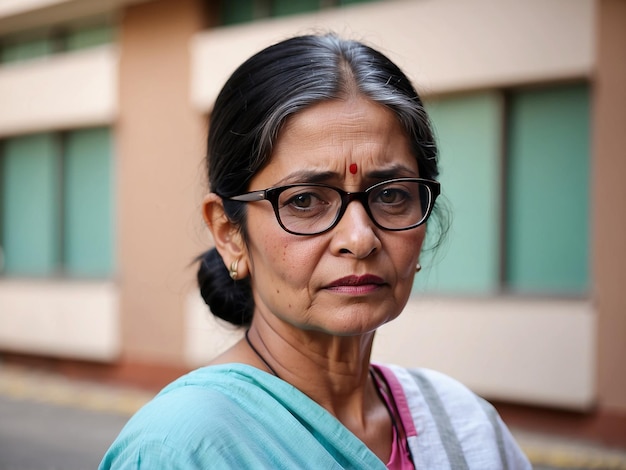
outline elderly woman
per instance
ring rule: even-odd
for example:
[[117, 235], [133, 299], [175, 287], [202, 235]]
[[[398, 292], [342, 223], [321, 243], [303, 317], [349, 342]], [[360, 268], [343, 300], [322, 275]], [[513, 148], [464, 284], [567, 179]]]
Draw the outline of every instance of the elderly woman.
[[103, 460], [100, 468], [315, 468], [525, 469], [531, 467], [493, 408], [452, 379], [434, 371], [370, 363], [370, 355], [376, 329], [399, 316], [408, 301], [425, 236], [426, 221], [432, 213], [439, 191], [436, 144], [423, 104], [407, 77], [386, 56], [360, 43], [325, 35], [296, 37], [263, 50], [241, 65], [224, 85], [211, 115], [207, 155], [210, 192], [204, 202], [204, 216], [216, 246], [203, 256], [198, 276], [203, 297], [214, 315], [246, 329], [243, 339], [206, 366], [172, 383], [131, 419]]

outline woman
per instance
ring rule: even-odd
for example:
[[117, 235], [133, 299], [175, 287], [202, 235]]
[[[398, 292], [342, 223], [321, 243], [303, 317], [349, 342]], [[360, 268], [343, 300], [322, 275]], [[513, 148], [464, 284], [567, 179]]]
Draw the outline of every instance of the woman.
[[204, 217], [217, 247], [203, 256], [198, 276], [202, 294], [214, 315], [247, 329], [243, 339], [206, 366], [170, 384], [129, 422], [103, 460], [100, 468], [386, 468], [531, 468], [493, 408], [453, 380], [435, 372], [369, 364], [375, 329], [399, 316], [408, 300], [425, 236], [425, 227], [439, 193], [436, 146], [426, 112], [410, 81], [388, 58], [362, 44], [327, 35], [296, 37], [267, 48], [249, 59], [231, 76], [218, 97], [211, 116], [207, 160], [211, 192], [204, 201]]

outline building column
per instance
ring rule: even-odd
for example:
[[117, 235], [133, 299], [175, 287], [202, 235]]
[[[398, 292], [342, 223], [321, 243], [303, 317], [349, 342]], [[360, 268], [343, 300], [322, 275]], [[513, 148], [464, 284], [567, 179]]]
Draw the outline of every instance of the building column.
[[116, 128], [117, 143], [116, 156], [118, 223], [118, 255], [123, 362], [179, 366], [184, 363], [184, 314], [187, 295], [195, 286], [195, 270], [190, 264], [199, 253], [201, 242], [208, 243], [203, 231], [200, 205], [205, 177], [202, 173], [204, 145], [204, 120], [199, 112], [193, 109], [190, 100], [190, 40], [203, 26], [204, 17], [201, 0], [155, 0], [128, 7], [121, 18], [120, 37], [120, 116]]
[[626, 377], [624, 366], [626, 355], [626, 262], [626, 157], [626, 3], [622, 0], [600, 0], [596, 3], [597, 49], [597, 61], [594, 79], [593, 134], [593, 163], [592, 174], [593, 206], [592, 221], [593, 239], [594, 299], [599, 313], [598, 322], [598, 403], [601, 410], [608, 413], [626, 415]]

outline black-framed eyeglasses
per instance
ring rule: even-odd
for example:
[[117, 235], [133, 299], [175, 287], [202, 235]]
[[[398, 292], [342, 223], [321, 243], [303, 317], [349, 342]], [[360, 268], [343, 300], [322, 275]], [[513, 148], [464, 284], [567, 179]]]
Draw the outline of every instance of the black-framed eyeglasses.
[[267, 200], [271, 203], [278, 222], [286, 232], [296, 235], [317, 235], [330, 230], [338, 224], [346, 210], [349, 203], [355, 200], [360, 202], [375, 225], [383, 230], [396, 231], [408, 230], [424, 224], [432, 212], [436, 198], [440, 193], [440, 182], [419, 178], [397, 178], [380, 182], [361, 192], [347, 192], [339, 188], [324, 184], [294, 184], [250, 192], [230, 197], [223, 197], [223, 199], [242, 202], [252, 202]]

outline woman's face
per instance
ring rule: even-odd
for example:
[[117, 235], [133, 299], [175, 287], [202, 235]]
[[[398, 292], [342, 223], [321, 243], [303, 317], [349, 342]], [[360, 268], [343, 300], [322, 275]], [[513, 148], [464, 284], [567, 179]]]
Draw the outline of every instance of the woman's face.
[[[247, 204], [248, 230], [247, 255], [255, 303], [255, 316], [261, 315], [268, 321], [279, 321], [300, 329], [321, 331], [334, 335], [355, 335], [370, 332], [399, 315], [409, 296], [425, 232], [425, 225], [407, 231], [391, 232], [376, 228], [359, 201], [350, 202], [340, 222], [329, 232], [312, 236], [290, 235], [279, 226], [269, 201]], [[416, 159], [411, 152], [408, 138], [393, 112], [366, 99], [354, 97], [347, 100], [339, 100], [320, 103], [290, 118], [278, 138], [270, 162], [251, 179], [250, 191], [296, 183], [320, 182], [350, 191], [362, 191], [379, 181], [399, 177], [419, 177]]]

